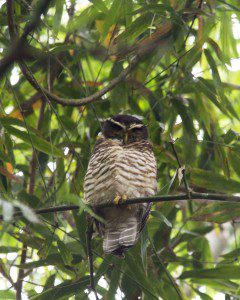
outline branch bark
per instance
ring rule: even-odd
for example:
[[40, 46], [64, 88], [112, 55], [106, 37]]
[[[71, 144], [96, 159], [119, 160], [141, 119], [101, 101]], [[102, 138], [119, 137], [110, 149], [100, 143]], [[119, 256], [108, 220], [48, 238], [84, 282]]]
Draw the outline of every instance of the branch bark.
[[[56, 102], [64, 106], [80, 106], [85, 105], [89, 103], [96, 102], [103, 96], [108, 92], [112, 90], [117, 84], [125, 79], [139, 63], [143, 57], [149, 56], [154, 50], [162, 44], [166, 44], [166, 37], [169, 37], [172, 29], [172, 24], [169, 22], [165, 22], [167, 23], [162, 24], [152, 36], [140, 42], [133, 46], [135, 54], [128, 67], [121, 72], [117, 77], [110, 81], [108, 85], [102, 89], [91, 95], [87, 97], [79, 99], [67, 99], [59, 97], [55, 94], [51, 93], [39, 85], [23, 61], [20, 63], [20, 67], [24, 75], [29, 82], [38, 92], [42, 93], [43, 97]], [[12, 50], [9, 55], [0, 62], [0, 78], [6, 68], [10, 65], [21, 56], [21, 52], [22, 46], [25, 42], [28, 34], [36, 28], [39, 22], [41, 14], [37, 13], [32, 20], [26, 27], [23, 34], [18, 41], [16, 45]], [[10, 32], [12, 36], [16, 33], [14, 29], [14, 19], [12, 18], [13, 12], [8, 8], [8, 20]], [[42, 4], [38, 10], [44, 12], [50, 1], [48, 0], [44, 0]], [[130, 47], [129, 53], [133, 52], [131, 47]], [[184, 14], [183, 18], [187, 18], [188, 16]], [[12, 0], [8, 0], [8, 2], [12, 2]]]
[[[172, 195], [162, 195], [151, 197], [145, 197], [133, 198], [122, 201], [117, 205], [112, 202], [110, 203], [104, 203], [94, 206], [94, 209], [118, 206], [123, 206], [137, 204], [139, 203], [160, 202], [187, 201], [191, 200], [206, 201], [206, 200], [210, 201], [214, 201], [234, 203], [240, 203], [240, 196], [229, 195], [225, 194], [205, 193], [200, 193], [189, 191], [189, 193], [184, 193]], [[49, 213], [58, 212], [77, 210], [82, 207], [79, 205], [65, 205], [61, 206], [58, 206], [34, 210], [35, 213], [40, 215]], [[14, 218], [23, 216], [22, 212], [17, 212], [13, 214]], [[0, 215], [0, 220], [3, 220], [3, 215]]]
[[[22, 53], [28, 34], [36, 28], [40, 20], [40, 16], [46, 9], [50, 1], [48, 0], [44, 0], [37, 10], [35, 15], [30, 23], [26, 26], [24, 31], [21, 37], [17, 41], [8, 56], [7, 56], [0, 61], [0, 79], [6, 70], [14, 61], [19, 60], [19, 65], [23, 74], [29, 82], [36, 90], [42, 94], [44, 98], [48, 97], [48, 100], [52, 100], [64, 106], [80, 106], [97, 101], [108, 92], [112, 90], [118, 83], [124, 80], [139, 63], [142, 58], [150, 54], [159, 44], [161, 40], [165, 43], [165, 37], [171, 32], [172, 26], [170, 22], [163, 24], [161, 28], [159, 28], [156, 34], [151, 38], [145, 41], [138, 45], [136, 55], [131, 61], [128, 67], [121, 72], [117, 77], [110, 81], [108, 85], [102, 89], [91, 95], [87, 97], [79, 99], [67, 99], [59, 97], [40, 86], [32, 75], [25, 64], [21, 59]], [[7, 5], [7, 10], [9, 31], [12, 43], [17, 39], [17, 31], [14, 24], [12, 0], [8, 0]]]
[[19, 39], [17, 39], [17, 33], [15, 29], [14, 19], [13, 16], [14, 12], [12, 0], [8, 0], [7, 3], [7, 15], [9, 30], [10, 35], [13, 46], [11, 48], [8, 55], [3, 58], [0, 62], [0, 79], [5, 73], [5, 72], [14, 62], [22, 57], [24, 53], [24, 48], [26, 47], [26, 43], [27, 37], [30, 33], [36, 29], [39, 24], [41, 19], [41, 15], [45, 13], [49, 4], [52, 0], [43, 0], [39, 1], [39, 3], [33, 16], [31, 20], [25, 27], [23, 33]]

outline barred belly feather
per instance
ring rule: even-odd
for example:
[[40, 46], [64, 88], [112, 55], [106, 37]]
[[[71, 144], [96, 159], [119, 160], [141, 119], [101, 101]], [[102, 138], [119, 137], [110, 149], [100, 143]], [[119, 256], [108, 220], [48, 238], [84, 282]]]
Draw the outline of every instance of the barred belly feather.
[[[96, 144], [91, 157], [85, 178], [84, 187], [84, 196], [85, 202], [93, 206], [102, 203], [108, 203], [113, 201], [116, 196], [132, 198], [156, 195], [157, 187], [156, 162], [153, 153], [151, 145], [148, 141], [144, 141], [134, 142], [123, 146], [120, 141], [116, 140], [101, 138]], [[120, 255], [128, 248], [132, 246], [137, 242], [141, 230], [147, 218], [150, 208], [150, 204], [136, 204], [130, 209], [127, 207], [119, 207], [103, 208], [98, 212], [106, 221], [105, 227], [101, 224], [101, 230], [104, 234], [103, 248], [105, 252]]]

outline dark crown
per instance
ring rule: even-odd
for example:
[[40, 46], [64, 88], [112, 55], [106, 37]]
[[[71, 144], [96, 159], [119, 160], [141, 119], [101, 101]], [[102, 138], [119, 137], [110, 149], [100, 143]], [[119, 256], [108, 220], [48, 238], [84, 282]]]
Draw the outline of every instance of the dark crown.
[[127, 126], [134, 123], [135, 124], [143, 124], [143, 122], [136, 117], [135, 117], [131, 115], [124, 115], [118, 114], [120, 115], [116, 115], [112, 117], [111, 118], [111, 119], [120, 123], [126, 126]]

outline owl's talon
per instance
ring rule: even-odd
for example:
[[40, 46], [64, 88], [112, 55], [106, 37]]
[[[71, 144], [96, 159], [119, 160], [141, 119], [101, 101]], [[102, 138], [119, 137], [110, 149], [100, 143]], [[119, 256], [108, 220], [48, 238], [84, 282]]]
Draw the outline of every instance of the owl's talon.
[[128, 199], [126, 195], [123, 195], [122, 198], [122, 200], [127, 200]]
[[120, 204], [119, 203], [122, 199], [122, 197], [118, 195], [114, 198], [113, 203], [116, 205]]
[[[122, 198], [123, 201], [125, 201], [129, 198], [125, 195], [123, 195]], [[131, 205], [127, 205], [126, 207], [129, 211], [130, 209], [131, 211], [132, 207]]]
[[127, 209], [130, 210], [132, 210], [132, 205], [127, 205]]

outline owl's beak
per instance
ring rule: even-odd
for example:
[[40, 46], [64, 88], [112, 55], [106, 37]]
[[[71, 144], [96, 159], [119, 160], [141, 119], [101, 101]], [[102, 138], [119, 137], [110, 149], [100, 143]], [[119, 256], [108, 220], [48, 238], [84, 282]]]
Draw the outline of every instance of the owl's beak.
[[128, 141], [128, 132], [125, 132], [124, 137], [124, 143], [125, 145]]

